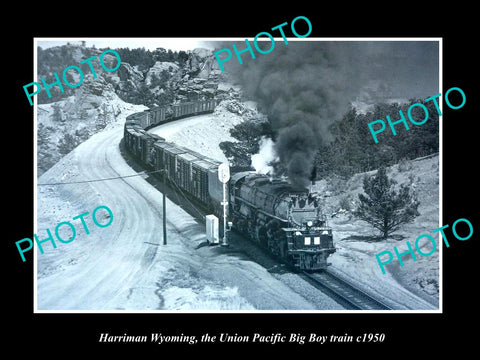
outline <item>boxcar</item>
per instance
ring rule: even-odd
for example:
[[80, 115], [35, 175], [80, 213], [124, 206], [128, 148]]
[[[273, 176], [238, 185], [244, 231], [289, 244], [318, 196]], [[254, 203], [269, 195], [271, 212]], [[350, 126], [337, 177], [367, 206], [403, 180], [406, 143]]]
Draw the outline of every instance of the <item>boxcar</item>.
[[152, 153], [153, 145], [156, 141], [160, 141], [164, 140], [163, 138], [157, 135], [146, 133], [145, 133], [140, 136], [140, 156], [143, 162], [144, 162], [151, 165], [153, 161], [152, 158]]
[[192, 171], [191, 166], [192, 166], [191, 162], [198, 159], [195, 155], [188, 152], [183, 153], [177, 156], [178, 169], [179, 171], [177, 176], [178, 182], [179, 187], [191, 193], [192, 193], [191, 178]]
[[177, 172], [177, 155], [187, 152], [186, 149], [178, 146], [173, 143], [167, 142], [155, 142], [154, 146], [156, 153], [157, 163], [156, 165], [158, 169], [165, 169], [166, 171], [167, 178], [176, 183], [178, 179]]
[[151, 123], [150, 126], [155, 125], [157, 125], [165, 121], [165, 117], [166, 111], [165, 107], [155, 107], [151, 109], [150, 110]]
[[[213, 166], [209, 167], [207, 175], [208, 179], [208, 189], [209, 195], [212, 200], [216, 202], [215, 208], [218, 208], [220, 202], [223, 201], [223, 183], [220, 182], [218, 178], [218, 165], [220, 165], [220, 162], [218, 162]], [[227, 200], [228, 198], [228, 186], [227, 188]]]
[[135, 156], [140, 157], [141, 155], [141, 138], [144, 134], [140, 132], [136, 131], [132, 133], [132, 143], [130, 148], [131, 148]]
[[[220, 162], [209, 158], [205, 158], [194, 162], [192, 166], [194, 173], [194, 182], [196, 182], [197, 189], [197, 193], [196, 197], [200, 199], [203, 203], [207, 204], [211, 204], [210, 193], [210, 173], [217, 173], [216, 183], [221, 183], [218, 179], [218, 166], [222, 163]], [[211, 186], [215, 185], [213, 181]], [[220, 202], [223, 199], [219, 199]]]

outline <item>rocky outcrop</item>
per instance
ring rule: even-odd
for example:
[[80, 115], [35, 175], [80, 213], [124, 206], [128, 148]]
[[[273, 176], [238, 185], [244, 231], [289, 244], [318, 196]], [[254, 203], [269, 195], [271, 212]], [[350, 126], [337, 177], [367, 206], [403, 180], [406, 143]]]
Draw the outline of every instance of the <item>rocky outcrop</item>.
[[160, 85], [162, 85], [176, 75], [178, 79], [179, 77], [178, 71], [180, 66], [175, 63], [169, 62], [159, 62], [157, 61], [148, 71], [145, 78], [145, 85], [149, 87], [154, 87]]
[[[149, 106], [164, 105], [170, 102], [192, 101], [192, 100], [213, 98], [219, 95], [224, 98], [234, 95], [235, 91], [218, 88], [219, 83], [224, 76], [219, 67], [212, 50], [199, 48], [184, 52], [180, 55], [154, 52], [149, 53], [145, 51], [132, 52], [122, 58], [122, 62], [117, 70], [110, 72], [102, 69], [97, 59], [102, 50], [72, 44], [65, 46], [39, 51], [39, 77], [50, 76], [53, 70], [59, 72], [58, 65], [75, 62], [79, 63], [93, 55], [98, 57], [92, 64], [98, 77], [88, 82], [88, 90], [93, 95], [100, 96], [105, 86], [111, 86], [117, 95], [124, 101], [135, 104], [143, 104]], [[103, 56], [104, 65], [110, 69], [116, 67], [118, 59], [114, 54], [108, 53]], [[74, 89], [66, 87], [64, 93], [55, 93], [55, 99], [59, 100], [64, 99], [74, 94], [87, 84], [82, 84], [78, 89]], [[42, 91], [38, 97], [40, 103], [50, 103], [55, 100], [45, 97]], [[91, 72], [86, 63], [81, 66], [84, 71], [86, 83]], [[52, 55], [55, 61], [51, 63]], [[89, 102], [95, 105], [95, 100]]]
[[[177, 61], [152, 61], [156, 58], [139, 61], [134, 65], [122, 60], [121, 64], [117, 70], [109, 72], [101, 68], [97, 62], [93, 63], [97, 77], [95, 79], [85, 63], [81, 69], [85, 67], [83, 83], [77, 88], [66, 88], [64, 93], [57, 92], [53, 98], [39, 98], [38, 114], [39, 134], [38, 153], [39, 175], [48, 169], [67, 152], [96, 132], [125, 116], [125, 112], [132, 113], [130, 106], [144, 105], [149, 107], [181, 102], [215, 98], [224, 99], [239, 99], [239, 88], [222, 81], [224, 77], [211, 50], [198, 48], [187, 52]], [[38, 77], [46, 77], [61, 64], [74, 62], [78, 63], [94, 55], [98, 55], [103, 51], [80, 46], [71, 45], [60, 48], [54, 48], [42, 51]], [[106, 67], [111, 69], [117, 65], [117, 58], [111, 54], [106, 54], [103, 59]], [[235, 103], [230, 103], [227, 110], [231, 113], [241, 115], [249, 112]], [[49, 59], [54, 55], [55, 62]], [[139, 51], [140, 56], [147, 53]], [[138, 59], [134, 57], [131, 61]]]
[[[167, 100], [175, 103], [200, 99], [209, 99], [219, 95], [218, 86], [221, 73], [212, 50], [198, 48], [187, 52], [188, 57], [181, 67], [177, 62], [157, 61], [147, 70], [142, 72], [127, 63], [123, 63], [116, 73], [107, 74], [107, 81], [113, 84], [117, 94], [125, 101], [137, 104], [144, 104], [148, 106], [164, 105]], [[232, 94], [221, 90], [225, 97]]]
[[189, 58], [186, 64], [188, 69], [188, 73], [202, 79], [208, 79], [219, 75], [221, 72], [217, 62], [216, 62], [212, 51], [207, 49], [198, 48], [189, 52]]
[[119, 82], [124, 82], [131, 81], [135, 83], [139, 83], [139, 82], [143, 81], [144, 78], [143, 73], [132, 66], [128, 63], [124, 62], [123, 61], [120, 67], [116, 72], [116, 74], [118, 77]]
[[188, 52], [188, 57], [183, 69], [184, 75], [175, 87], [178, 92], [176, 99], [177, 102], [201, 99], [209, 99], [217, 96], [221, 72], [216, 61], [212, 50], [200, 48], [198, 48]]

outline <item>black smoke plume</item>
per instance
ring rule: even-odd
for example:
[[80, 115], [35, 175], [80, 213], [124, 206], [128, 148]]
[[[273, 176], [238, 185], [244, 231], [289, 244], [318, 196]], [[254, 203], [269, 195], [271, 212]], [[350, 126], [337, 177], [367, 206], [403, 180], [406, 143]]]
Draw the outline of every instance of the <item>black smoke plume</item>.
[[[314, 162], [314, 158], [319, 146], [334, 140], [329, 132], [329, 126], [344, 115], [352, 101], [358, 97], [362, 88], [372, 80], [380, 80], [389, 89], [399, 90], [390, 94], [395, 96], [418, 95], [411, 92], [414, 79], [421, 88], [426, 84], [434, 90], [436, 81], [422, 81], [426, 73], [438, 76], [438, 57], [435, 56], [437, 48], [429, 43], [338, 41], [289, 41], [288, 45], [281, 41], [277, 41], [273, 50], [267, 54], [256, 53], [256, 59], [251, 59], [249, 52], [241, 53], [243, 64], [239, 64], [232, 50], [232, 60], [225, 64], [225, 71], [231, 73], [242, 86], [246, 97], [258, 102], [259, 110], [268, 115], [274, 135], [275, 150], [283, 167], [287, 169], [288, 178], [293, 185], [303, 187], [308, 184]], [[238, 50], [245, 49], [245, 43], [236, 42]], [[271, 48], [269, 40], [265, 45], [265, 50]], [[223, 47], [232, 48], [231, 43]]]
[[262, 55], [234, 68], [247, 96], [257, 102], [260, 110], [268, 115], [275, 138], [275, 150], [282, 165], [286, 168], [289, 181], [295, 186], [303, 187], [307, 185], [311, 174], [315, 155], [320, 145], [332, 140], [328, 127], [333, 121], [339, 119], [346, 112], [348, 105], [355, 97], [364, 76], [360, 70], [361, 65], [354, 63], [362, 49], [354, 43], [338, 42], [291, 42], [287, 45], [282, 42], [276, 42], [274, 50], [267, 55]]

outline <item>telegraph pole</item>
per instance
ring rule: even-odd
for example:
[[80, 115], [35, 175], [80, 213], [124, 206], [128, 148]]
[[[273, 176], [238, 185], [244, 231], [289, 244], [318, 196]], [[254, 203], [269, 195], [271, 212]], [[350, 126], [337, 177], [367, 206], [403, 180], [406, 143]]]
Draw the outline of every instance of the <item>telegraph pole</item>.
[[166, 173], [165, 169], [161, 172], [163, 173], [162, 177], [163, 181], [163, 245], [167, 245], [167, 241], [166, 222], [166, 176], [165, 172]]

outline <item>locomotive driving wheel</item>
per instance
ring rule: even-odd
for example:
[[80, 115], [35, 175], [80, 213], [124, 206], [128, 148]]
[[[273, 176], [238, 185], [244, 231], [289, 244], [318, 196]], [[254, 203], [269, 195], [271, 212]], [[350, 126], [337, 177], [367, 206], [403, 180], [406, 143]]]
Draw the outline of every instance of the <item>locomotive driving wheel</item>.
[[280, 255], [281, 258], [285, 260], [289, 259], [288, 258], [288, 248], [286, 239], [281, 239], [278, 244]]
[[266, 247], [268, 247], [268, 242], [267, 231], [266, 227], [258, 224], [255, 227], [255, 233], [257, 241], [263, 246]]
[[275, 220], [271, 220], [267, 225], [268, 246], [271, 251], [275, 254], [283, 259], [287, 259], [288, 250], [286, 238], [284, 233], [279, 222]]

